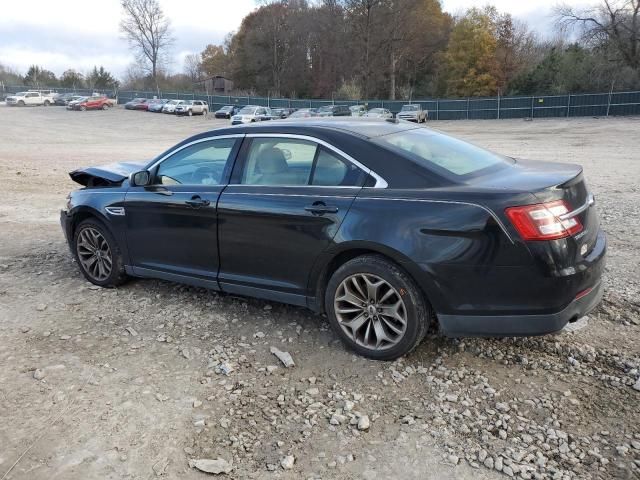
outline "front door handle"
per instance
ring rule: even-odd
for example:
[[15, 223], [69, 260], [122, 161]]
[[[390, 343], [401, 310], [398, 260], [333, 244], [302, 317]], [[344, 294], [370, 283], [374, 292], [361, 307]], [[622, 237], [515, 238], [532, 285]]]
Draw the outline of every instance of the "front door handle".
[[317, 215], [322, 215], [328, 213], [336, 213], [340, 210], [335, 206], [329, 206], [322, 202], [314, 202], [313, 204], [305, 207], [305, 210]]
[[205, 199], [202, 199], [200, 196], [196, 195], [191, 198], [191, 199], [186, 201], [185, 203], [194, 208], [199, 208], [201, 207], [210, 205], [210, 201]]

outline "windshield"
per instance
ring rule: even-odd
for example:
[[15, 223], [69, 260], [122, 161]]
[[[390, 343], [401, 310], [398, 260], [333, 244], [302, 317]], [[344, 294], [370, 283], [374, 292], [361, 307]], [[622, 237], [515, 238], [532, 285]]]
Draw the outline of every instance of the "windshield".
[[416, 111], [419, 109], [418, 106], [419, 105], [403, 105], [401, 111]]
[[255, 112], [257, 108], [258, 107], [243, 107], [239, 112], [239, 114], [246, 115], [253, 115]]
[[437, 166], [455, 175], [461, 176], [475, 173], [491, 167], [509, 163], [507, 159], [476, 146], [434, 131], [423, 128], [418, 128], [378, 137], [380, 143], [398, 150], [426, 167]]
[[334, 107], [332, 106], [323, 106], [318, 109], [318, 112], [330, 112], [332, 111]]
[[222, 111], [229, 111], [233, 109], [233, 107], [231, 106], [226, 106], [219, 109]]
[[380, 114], [380, 113], [384, 113], [384, 110], [380, 108], [374, 108], [369, 111], [369, 113]]

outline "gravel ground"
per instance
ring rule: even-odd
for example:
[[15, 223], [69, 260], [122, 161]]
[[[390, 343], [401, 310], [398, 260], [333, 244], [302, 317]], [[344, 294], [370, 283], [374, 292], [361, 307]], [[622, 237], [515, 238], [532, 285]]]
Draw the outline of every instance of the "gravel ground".
[[[94, 479], [205, 478], [198, 468], [213, 469], [230, 478], [453, 479], [535, 478], [539, 479], [640, 478], [640, 302], [640, 241], [640, 153], [639, 118], [438, 122], [433, 126], [505, 154], [583, 164], [610, 241], [604, 303], [578, 329], [540, 338], [510, 339], [446, 339], [434, 334], [407, 358], [391, 363], [369, 361], [346, 352], [322, 318], [302, 309], [151, 280], [134, 280], [119, 289], [103, 290], [86, 283], [71, 259], [58, 224], [58, 210], [74, 185], [65, 174], [75, 167], [150, 157], [187, 136], [225, 123], [206, 118], [182, 118], [116, 109], [104, 112], [68, 112], [59, 108], [0, 108], [0, 173], [4, 192], [0, 206], [0, 479]], [[292, 355], [296, 366], [287, 369], [270, 351], [273, 346]]]

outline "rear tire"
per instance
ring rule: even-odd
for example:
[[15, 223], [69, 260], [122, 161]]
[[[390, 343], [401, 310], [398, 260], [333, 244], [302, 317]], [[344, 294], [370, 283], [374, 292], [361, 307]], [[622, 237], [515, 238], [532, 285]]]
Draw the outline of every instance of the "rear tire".
[[73, 253], [82, 273], [89, 282], [102, 287], [114, 287], [122, 284], [127, 280], [122, 253], [115, 239], [107, 227], [97, 219], [89, 218], [79, 223], [75, 230], [73, 240]]
[[330, 323], [344, 344], [360, 355], [377, 360], [393, 360], [409, 353], [423, 340], [429, 327], [431, 310], [422, 292], [408, 274], [396, 264], [379, 255], [364, 255], [351, 260], [340, 267], [329, 280], [325, 294], [325, 309]]

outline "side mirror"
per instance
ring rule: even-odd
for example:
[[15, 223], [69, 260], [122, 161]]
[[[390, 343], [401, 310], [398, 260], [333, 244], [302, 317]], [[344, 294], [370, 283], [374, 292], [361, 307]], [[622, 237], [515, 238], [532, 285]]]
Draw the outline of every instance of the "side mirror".
[[130, 184], [132, 186], [146, 186], [150, 184], [151, 180], [151, 175], [147, 170], [136, 172], [131, 174], [129, 178]]

